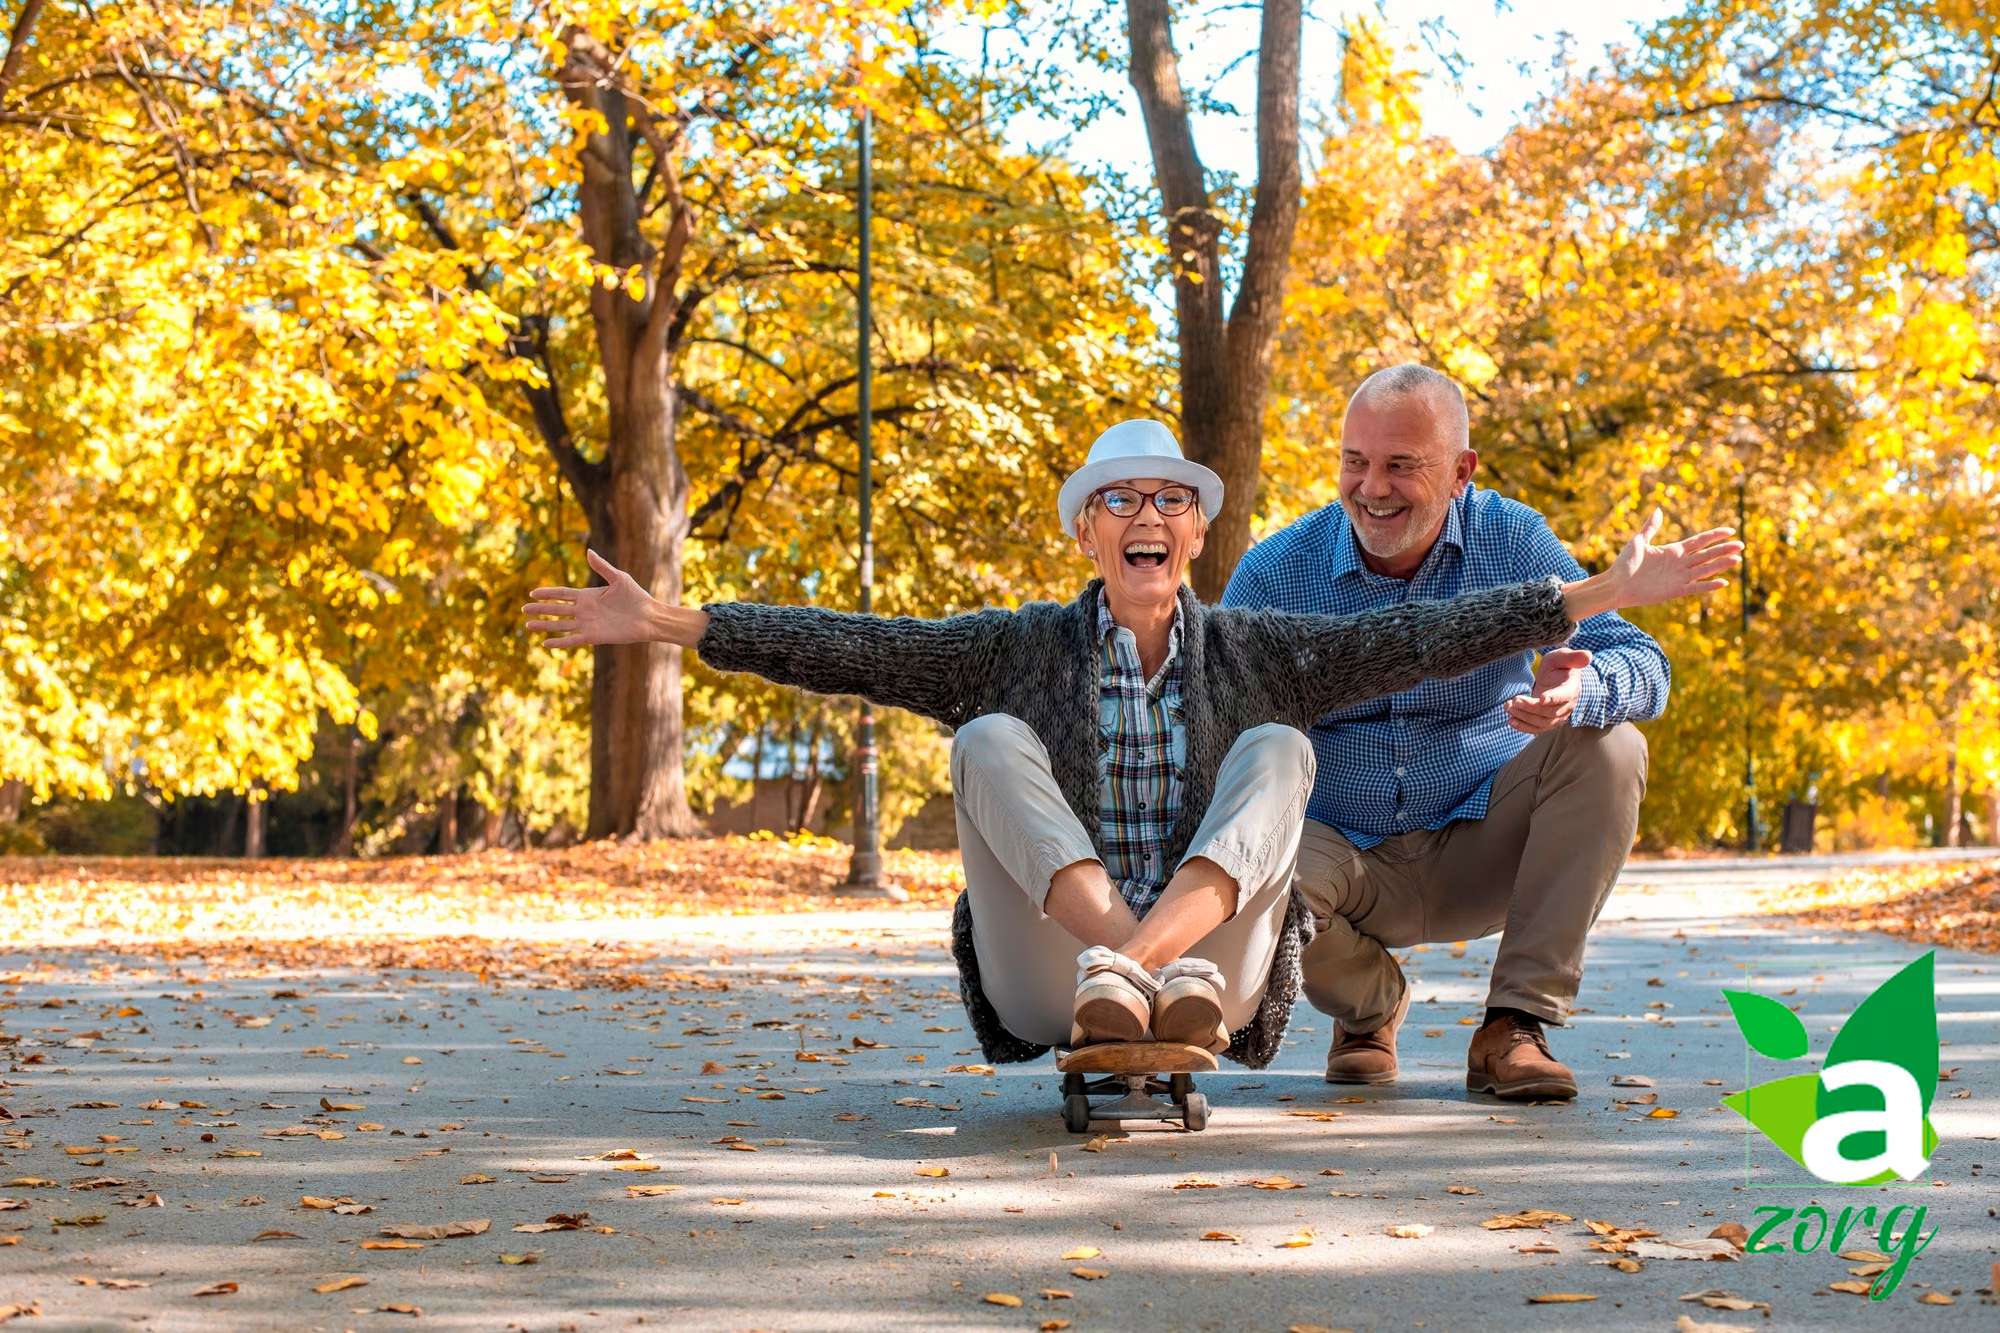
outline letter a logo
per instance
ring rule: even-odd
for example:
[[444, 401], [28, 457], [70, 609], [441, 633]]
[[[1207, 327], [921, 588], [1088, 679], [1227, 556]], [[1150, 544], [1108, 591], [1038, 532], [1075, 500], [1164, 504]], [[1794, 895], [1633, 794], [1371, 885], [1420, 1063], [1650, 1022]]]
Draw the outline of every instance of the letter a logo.
[[[1821, 1071], [1774, 1079], [1722, 1099], [1813, 1176], [1829, 1184], [1871, 1186], [1922, 1175], [1939, 1139], [1928, 1117], [1939, 1076], [1933, 951], [1893, 975], [1862, 1002], [1837, 1033]], [[1747, 1045], [1768, 1058], [1787, 1061], [1807, 1056], [1810, 1040], [1801, 1019], [1783, 1004], [1750, 991], [1723, 991]]]

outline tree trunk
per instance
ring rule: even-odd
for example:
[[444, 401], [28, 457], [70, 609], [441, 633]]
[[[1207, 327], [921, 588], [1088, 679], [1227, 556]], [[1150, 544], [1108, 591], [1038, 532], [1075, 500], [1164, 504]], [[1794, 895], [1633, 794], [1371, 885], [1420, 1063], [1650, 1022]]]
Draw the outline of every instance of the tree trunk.
[[1989, 846], [2000, 847], [2000, 784], [1988, 789], [1988, 828], [1986, 841]]
[[1266, 398], [1299, 204], [1299, 90], [1300, 0], [1266, 0], [1263, 9], [1257, 80], [1258, 174], [1239, 288], [1227, 319], [1223, 313], [1221, 231], [1194, 140], [1172, 40], [1170, 0], [1127, 0], [1131, 79], [1140, 100], [1168, 233], [1175, 291], [1183, 445], [1188, 456], [1214, 470], [1224, 482], [1226, 501], [1194, 566], [1194, 589], [1206, 602], [1218, 599], [1250, 541], [1250, 521], [1258, 489]]
[[503, 841], [506, 817], [505, 807], [496, 806], [484, 810], [482, 827], [479, 836], [479, 848], [490, 849], [499, 847]]
[[247, 798], [244, 856], [249, 859], [259, 859], [265, 855], [266, 839], [266, 795], [261, 789], [253, 788]]
[[0, 825], [9, 825], [17, 823], [25, 803], [26, 789], [25, 781], [20, 779], [9, 779], [0, 783]]
[[[643, 105], [630, 101], [618, 85], [615, 56], [587, 34], [573, 29], [564, 34], [569, 54], [560, 75], [565, 94], [575, 105], [601, 114], [604, 128], [586, 139], [578, 192], [580, 229], [595, 259], [625, 273], [637, 269], [649, 276], [644, 297], [635, 301], [623, 287], [594, 286], [589, 305], [605, 382], [608, 435], [603, 465], [584, 463], [563, 431], [558, 403], [551, 423], [539, 407], [537, 418], [589, 519], [591, 542], [652, 595], [677, 606], [683, 593], [683, 548], [688, 529], [687, 479], [675, 446], [680, 402], [674, 362], [688, 310], [677, 288], [692, 223], [671, 147]], [[592, 696], [592, 763], [590, 837], [691, 837], [697, 829], [685, 790], [681, 650], [654, 643], [596, 648]], [[658, 246], [644, 235], [634, 155], [642, 141], [653, 150], [667, 232]]]
[[328, 856], [344, 858], [352, 856], [355, 826], [358, 818], [358, 759], [361, 742], [358, 731], [349, 731], [343, 775], [343, 809], [342, 822], [328, 850]]
[[443, 855], [453, 855], [458, 849], [458, 809], [461, 793], [455, 788], [439, 802], [437, 834], [437, 853]]

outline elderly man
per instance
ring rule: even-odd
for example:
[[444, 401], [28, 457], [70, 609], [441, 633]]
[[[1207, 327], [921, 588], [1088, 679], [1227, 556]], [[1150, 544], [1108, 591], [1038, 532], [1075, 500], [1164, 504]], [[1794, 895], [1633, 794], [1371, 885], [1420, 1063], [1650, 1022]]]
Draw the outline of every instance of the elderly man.
[[[1325, 1076], [1330, 1083], [1383, 1084], [1397, 1077], [1396, 1037], [1411, 998], [1391, 948], [1502, 933], [1482, 1023], [1469, 1045], [1467, 1088], [1507, 1098], [1574, 1097], [1576, 1081], [1547, 1045], [1543, 1024], [1561, 1024], [1578, 991], [1586, 938], [1630, 849], [1646, 779], [1647, 745], [1631, 722], [1659, 717], [1668, 695], [1669, 665], [1656, 642], [1613, 612], [1585, 620], [1570, 643], [1533, 663], [1530, 653], [1329, 714], [1310, 732], [1318, 767], [1296, 873], [1320, 932], [1302, 959], [1305, 994], [1337, 1020]], [[1543, 576], [1580, 577], [1583, 572], [1538, 512], [1470, 483], [1477, 467], [1462, 393], [1452, 379], [1420, 365], [1401, 365], [1371, 375], [1349, 401], [1340, 447], [1339, 502], [1301, 519], [1248, 551], [1224, 593], [1223, 605], [1348, 614], [1410, 601], [1429, 601]]]

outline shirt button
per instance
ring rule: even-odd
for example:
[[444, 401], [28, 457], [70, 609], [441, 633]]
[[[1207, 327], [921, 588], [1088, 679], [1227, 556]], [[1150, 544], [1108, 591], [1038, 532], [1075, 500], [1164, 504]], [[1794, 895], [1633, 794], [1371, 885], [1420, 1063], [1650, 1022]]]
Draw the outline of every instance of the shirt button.
[[1407, 769], [1403, 766], [1397, 766], [1394, 771], [1396, 776], [1400, 777], [1405, 775]]
[[1140, 810], [1144, 810], [1147, 808], [1145, 802], [1141, 802], [1137, 805]]

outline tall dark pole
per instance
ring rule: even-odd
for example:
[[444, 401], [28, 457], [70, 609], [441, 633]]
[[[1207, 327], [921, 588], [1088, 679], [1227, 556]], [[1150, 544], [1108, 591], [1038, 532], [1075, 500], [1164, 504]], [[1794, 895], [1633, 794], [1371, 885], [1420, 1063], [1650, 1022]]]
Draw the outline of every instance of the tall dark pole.
[[1748, 462], [1744, 461], [1739, 472], [1738, 495], [1738, 532], [1747, 545], [1739, 581], [1741, 624], [1741, 651], [1743, 660], [1744, 720], [1744, 783], [1746, 806], [1745, 849], [1752, 852], [1758, 850], [1760, 835], [1753, 743], [1754, 706], [1751, 682], [1750, 647], [1750, 568], [1747, 544], [1747, 488]]
[[[864, 104], [859, 115], [858, 199], [859, 225], [858, 322], [859, 562], [859, 612], [871, 615], [873, 581], [871, 400], [872, 386], [871, 311], [872, 258], [871, 253], [872, 210], [871, 111]], [[878, 811], [878, 764], [871, 704], [864, 698], [860, 702], [855, 745], [856, 777], [853, 847], [848, 877], [839, 890], [845, 895], [905, 900], [908, 894], [883, 882]]]

